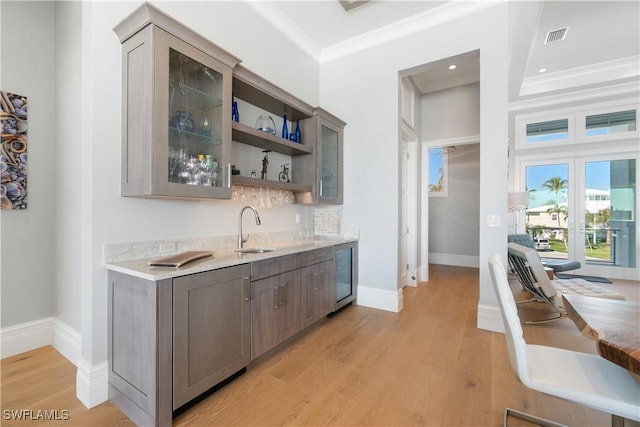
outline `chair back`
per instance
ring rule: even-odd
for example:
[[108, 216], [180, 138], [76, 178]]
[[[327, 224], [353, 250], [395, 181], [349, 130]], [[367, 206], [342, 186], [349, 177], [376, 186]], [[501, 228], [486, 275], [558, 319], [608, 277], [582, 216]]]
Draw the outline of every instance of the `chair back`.
[[528, 282], [536, 288], [540, 290], [550, 301], [557, 293], [556, 289], [553, 285], [546, 272], [538, 254], [536, 250], [512, 242], [508, 244], [508, 251], [511, 258], [517, 266], [516, 272], [521, 279]]
[[532, 238], [527, 234], [516, 234], [514, 235], [508, 235], [508, 243], [512, 242], [532, 249], [535, 249], [535, 244]]
[[492, 254], [489, 258], [489, 267], [494, 289], [500, 306], [504, 325], [508, 353], [512, 370], [516, 373], [521, 382], [525, 382], [528, 378], [527, 357], [527, 349], [514, 297], [508, 282], [506, 271], [499, 254]]

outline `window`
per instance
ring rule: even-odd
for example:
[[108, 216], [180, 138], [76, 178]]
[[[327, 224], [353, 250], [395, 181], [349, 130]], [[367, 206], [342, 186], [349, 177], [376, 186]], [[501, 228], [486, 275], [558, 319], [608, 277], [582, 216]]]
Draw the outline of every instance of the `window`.
[[448, 160], [448, 152], [454, 148], [452, 147], [429, 148], [429, 178], [428, 187], [430, 196], [438, 196], [443, 197], [447, 196]]
[[568, 119], [555, 120], [526, 124], [526, 142], [528, 143], [543, 142], [561, 139], [567, 139], [569, 136], [569, 123]]
[[574, 144], [589, 144], [623, 140], [625, 144], [640, 136], [637, 126], [639, 106], [638, 101], [634, 99], [623, 99], [584, 106], [566, 108], [555, 110], [548, 110], [515, 116], [515, 150], [538, 150], [544, 147], [555, 147], [568, 146]]
[[587, 115], [585, 119], [585, 136], [605, 135], [617, 133], [631, 132], [636, 130], [636, 109], [592, 115]]

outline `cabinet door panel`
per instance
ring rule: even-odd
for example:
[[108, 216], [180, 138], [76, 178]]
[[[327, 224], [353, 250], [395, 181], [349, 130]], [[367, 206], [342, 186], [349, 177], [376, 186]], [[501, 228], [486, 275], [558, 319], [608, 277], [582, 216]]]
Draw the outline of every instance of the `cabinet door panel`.
[[174, 409], [182, 405], [220, 382], [244, 367], [250, 362], [250, 312], [246, 283], [249, 279], [249, 266], [237, 266], [178, 278], [174, 282]]
[[279, 276], [279, 294], [280, 300], [278, 312], [279, 310], [279, 343], [291, 337], [301, 330], [300, 303], [300, 274], [298, 270], [293, 272], [285, 273]]
[[315, 305], [316, 295], [318, 291], [317, 285], [318, 281], [318, 275], [314, 264], [310, 266], [300, 269], [301, 279], [301, 310], [302, 328], [305, 328], [315, 322], [316, 318], [316, 312]]
[[318, 292], [316, 301], [317, 313], [317, 320], [330, 313], [333, 309], [333, 305], [331, 299], [331, 285], [335, 282], [333, 278], [335, 274], [335, 265], [333, 261], [326, 261], [317, 265], [318, 281]]
[[268, 278], [256, 281], [252, 281], [251, 286], [252, 334], [251, 341], [252, 343], [251, 348], [252, 360], [274, 347], [278, 344], [278, 327], [279, 323], [278, 318], [279, 296], [279, 276], [273, 276]]

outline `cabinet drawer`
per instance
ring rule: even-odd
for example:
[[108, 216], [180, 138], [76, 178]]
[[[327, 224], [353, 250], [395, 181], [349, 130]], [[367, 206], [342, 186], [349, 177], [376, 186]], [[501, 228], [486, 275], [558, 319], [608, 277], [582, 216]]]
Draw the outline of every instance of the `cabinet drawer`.
[[328, 247], [326, 248], [317, 249], [301, 253], [300, 256], [300, 266], [302, 267], [319, 263], [333, 258], [333, 247]]
[[251, 263], [251, 280], [253, 281], [268, 277], [292, 270], [297, 269], [299, 264], [299, 254], [293, 254], [264, 260]]

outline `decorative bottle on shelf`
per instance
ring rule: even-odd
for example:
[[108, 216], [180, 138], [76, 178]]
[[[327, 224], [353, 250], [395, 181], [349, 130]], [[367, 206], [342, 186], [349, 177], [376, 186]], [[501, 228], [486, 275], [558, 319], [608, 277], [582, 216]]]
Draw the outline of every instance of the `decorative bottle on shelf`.
[[294, 132], [295, 138], [295, 142], [299, 143], [300, 144], [302, 143], [301, 136], [301, 132], [299, 124], [299, 120], [297, 121], [296, 122], [296, 128]]
[[239, 117], [238, 104], [236, 100], [235, 102], [235, 97], [233, 93], [232, 95], [232, 120], [235, 122], [239, 122]]
[[286, 113], [283, 117], [284, 120], [282, 130], [282, 135], [281, 133], [282, 138], [289, 140], [289, 134], [287, 124], [287, 122]]

